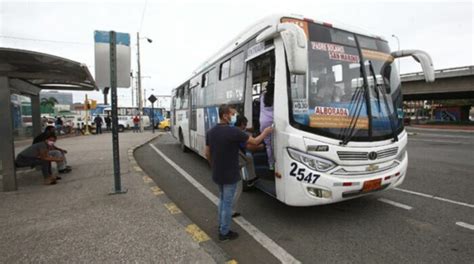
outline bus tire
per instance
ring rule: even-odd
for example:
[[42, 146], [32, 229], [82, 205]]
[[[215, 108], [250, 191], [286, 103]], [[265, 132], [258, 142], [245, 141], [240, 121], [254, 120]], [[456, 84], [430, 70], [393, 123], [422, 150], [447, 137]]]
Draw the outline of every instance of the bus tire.
[[163, 129], [167, 132], [170, 131], [170, 127], [166, 127]]
[[188, 152], [189, 149], [185, 146], [184, 141], [184, 139], [181, 129], [180, 129], [179, 133], [180, 147], [183, 153], [184, 151], [184, 153]]
[[118, 128], [118, 132], [124, 132], [125, 128], [123, 125], [119, 125]]

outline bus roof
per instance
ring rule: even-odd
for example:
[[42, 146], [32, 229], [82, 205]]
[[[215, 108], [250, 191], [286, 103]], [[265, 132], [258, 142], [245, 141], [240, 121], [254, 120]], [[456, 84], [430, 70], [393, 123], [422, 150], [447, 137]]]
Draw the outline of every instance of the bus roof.
[[[260, 20], [248, 27], [243, 31], [236, 37], [229, 42], [222, 48], [217, 52], [211, 56], [203, 63], [196, 68], [193, 72], [189, 79], [187, 78], [185, 83], [192, 78], [198, 74], [209, 66], [213, 64], [218, 60], [238, 48], [241, 44], [245, 43], [255, 36], [256, 34], [269, 27], [279, 24], [282, 18], [290, 18], [297, 19], [328, 26], [339, 29], [374, 38], [383, 39], [381, 40], [387, 41], [383, 37], [376, 35], [370, 33], [364, 30], [354, 28], [350, 26], [346, 25], [342, 25], [329, 23], [317, 20], [306, 18], [304, 16], [295, 14], [275, 14], [266, 17]], [[178, 86], [180, 86], [184, 83], [182, 83]], [[175, 88], [171, 90], [175, 91]]]

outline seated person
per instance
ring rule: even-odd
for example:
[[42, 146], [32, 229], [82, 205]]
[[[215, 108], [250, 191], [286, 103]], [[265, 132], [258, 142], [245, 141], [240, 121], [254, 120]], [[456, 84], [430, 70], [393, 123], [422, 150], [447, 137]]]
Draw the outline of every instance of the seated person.
[[50, 147], [49, 151], [49, 155], [53, 157], [58, 157], [63, 159], [63, 161], [57, 163], [58, 167], [58, 172], [61, 173], [67, 173], [71, 171], [72, 170], [70, 166], [67, 166], [67, 161], [65, 155], [67, 151], [59, 148], [54, 145], [57, 140], [57, 138], [55, 134], [55, 129], [53, 126], [50, 126], [46, 127], [44, 132], [34, 138], [33, 143], [34, 144], [38, 143], [43, 142], [47, 139], [46, 138], [52, 135], [54, 138], [54, 142], [52, 146]]
[[53, 157], [49, 155], [50, 146], [54, 145], [55, 135], [49, 135], [44, 141], [36, 143], [28, 147], [20, 153], [18, 155], [15, 161], [15, 167], [21, 167], [36, 166], [40, 165], [42, 169], [42, 173], [44, 180], [44, 184], [49, 185], [56, 184], [56, 180], [61, 178], [53, 176], [51, 168], [51, 162], [62, 162], [63, 160], [57, 157]]
[[47, 136], [49, 136], [51, 134], [55, 134], [55, 127], [53, 126], [47, 126], [43, 132], [34, 138], [32, 145], [33, 144], [34, 144], [45, 141]]
[[59, 174], [60, 173], [69, 173], [72, 169], [71, 167], [67, 165], [67, 161], [65, 155], [67, 151], [56, 146], [55, 144], [57, 140], [57, 136], [53, 136], [55, 137], [52, 137], [53, 141], [54, 142], [52, 146], [50, 146], [48, 154], [52, 157], [61, 158], [62, 160], [61, 162], [57, 162], [57, 166]]

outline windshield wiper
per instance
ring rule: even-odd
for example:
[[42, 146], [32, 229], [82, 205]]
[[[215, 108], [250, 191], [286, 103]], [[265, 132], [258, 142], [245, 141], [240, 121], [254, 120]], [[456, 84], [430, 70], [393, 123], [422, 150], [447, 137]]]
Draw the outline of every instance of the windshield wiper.
[[388, 101], [386, 95], [387, 94], [382, 91], [381, 91], [379, 86], [377, 85], [376, 76], [372, 62], [368, 59], [369, 64], [369, 68], [372, 76], [374, 80], [374, 88], [377, 94], [377, 98], [379, 107], [379, 114], [381, 109], [380, 106], [380, 101], [379, 94], [381, 93], [383, 96], [385, 106], [390, 123], [392, 135], [395, 142], [398, 141], [398, 137], [396, 134], [395, 127], [392, 114], [388, 105]]
[[[364, 83], [362, 86], [358, 86], [355, 91], [353, 95], [349, 104], [350, 104], [354, 111], [348, 127], [345, 128], [341, 131], [340, 136], [343, 140], [339, 143], [342, 145], [346, 145], [351, 139], [353, 137], [356, 126], [359, 119], [363, 104], [365, 91], [367, 88], [367, 83], [364, 79]], [[352, 112], [350, 107], [348, 112]]]

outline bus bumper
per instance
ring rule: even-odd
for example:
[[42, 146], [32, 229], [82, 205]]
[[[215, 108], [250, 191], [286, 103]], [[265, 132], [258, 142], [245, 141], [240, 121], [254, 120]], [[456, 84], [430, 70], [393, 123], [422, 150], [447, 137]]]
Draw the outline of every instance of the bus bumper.
[[[408, 161], [408, 153], [401, 162], [397, 166], [385, 171], [373, 174], [361, 175], [354, 177], [344, 176], [344, 177], [312, 171], [313, 175], [319, 175], [318, 179], [314, 184], [301, 181], [297, 181], [295, 177], [290, 176], [290, 172], [286, 172], [285, 187], [285, 203], [292, 206], [308, 206], [328, 204], [339, 202], [371, 194], [385, 190], [392, 189], [402, 184], [406, 176]], [[374, 187], [366, 187], [374, 182], [378, 184]], [[301, 164], [297, 166], [305, 166]], [[287, 168], [291, 166], [288, 164]]]

